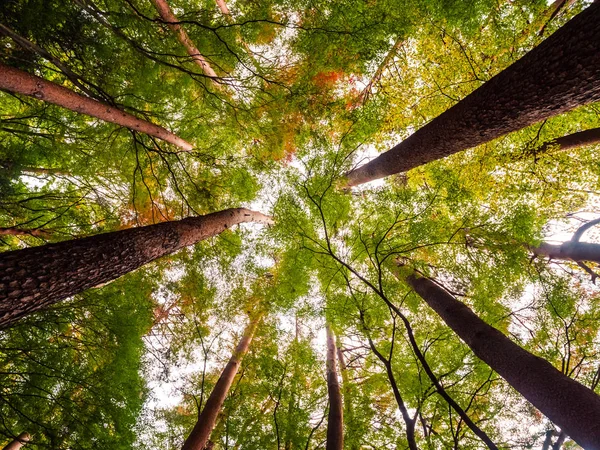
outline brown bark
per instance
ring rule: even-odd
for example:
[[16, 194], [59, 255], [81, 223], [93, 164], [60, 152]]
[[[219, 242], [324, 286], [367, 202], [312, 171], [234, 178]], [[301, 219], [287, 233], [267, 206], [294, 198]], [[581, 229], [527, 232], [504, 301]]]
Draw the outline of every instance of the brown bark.
[[215, 425], [216, 420], [239, 368], [242, 358], [248, 351], [249, 346], [262, 315], [258, 314], [249, 324], [246, 328], [242, 337], [209, 397], [192, 431], [184, 443], [182, 450], [203, 450], [206, 446]]
[[170, 143], [184, 150], [189, 151], [193, 150], [193, 145], [162, 127], [136, 117], [116, 108], [78, 94], [62, 86], [20, 70], [0, 63], [0, 89], [33, 97], [74, 111], [125, 127], [138, 132], [147, 134]]
[[581, 242], [568, 241], [561, 244], [551, 244], [543, 242], [538, 247], [529, 247], [533, 253], [538, 256], [545, 256], [552, 259], [571, 260], [576, 262], [583, 261], [590, 261], [600, 264], [600, 244]]
[[525, 56], [491, 79], [461, 101], [420, 129], [408, 138], [372, 161], [348, 173], [346, 181], [348, 186], [353, 186], [401, 172], [479, 145], [577, 107], [600, 100], [600, 4], [594, 3], [587, 8]]
[[333, 332], [329, 324], [326, 325], [327, 345], [327, 355], [326, 362], [329, 405], [328, 421], [326, 445], [326, 450], [343, 450], [343, 405], [336, 365], [336, 346]]
[[18, 436], [10, 443], [6, 446], [5, 446], [3, 450], [18, 450], [26, 444], [31, 440], [31, 436], [27, 432], [23, 432]]
[[536, 156], [556, 151], [562, 151], [600, 143], [600, 128], [595, 128], [593, 129], [585, 130], [551, 140], [534, 149], [530, 152], [526, 153], [526, 156], [531, 155]]
[[0, 227], [0, 236], [4, 235], [19, 236], [27, 235], [39, 237], [44, 236], [48, 236], [49, 233], [46, 231], [38, 229], [22, 229], [11, 227], [5, 227], [7, 228]]
[[[206, 75], [212, 78], [218, 78], [218, 76], [211, 66], [192, 42], [184, 28], [178, 23], [179, 21], [172, 11], [166, 0], [152, 0], [153, 3], [162, 19], [176, 35], [178, 39], [194, 62], [199, 66]], [[212, 80], [216, 87], [221, 87], [213, 80]]]
[[499, 374], [522, 395], [580, 445], [590, 449], [600, 448], [600, 396], [596, 395], [593, 391], [563, 374], [542, 358], [535, 356], [514, 343], [499, 331], [486, 323], [476, 315], [467, 307], [430, 279], [410, 275], [405, 280], [446, 323], [473, 351], [476, 355]]
[[241, 208], [235, 208], [197, 217], [112, 232], [53, 244], [7, 252], [0, 254], [0, 329], [9, 326], [28, 314], [41, 310], [52, 304], [90, 288], [118, 278], [156, 259], [220, 233], [237, 224], [245, 222], [272, 223], [270, 218], [260, 213]]
[[225, 1], [223, 0], [216, 0], [216, 2], [223, 15], [230, 17], [231, 14]]

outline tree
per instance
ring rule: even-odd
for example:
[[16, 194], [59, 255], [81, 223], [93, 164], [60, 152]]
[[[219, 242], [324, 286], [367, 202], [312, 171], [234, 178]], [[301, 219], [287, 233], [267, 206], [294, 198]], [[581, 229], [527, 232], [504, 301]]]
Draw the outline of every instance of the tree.
[[479, 318], [465, 305], [457, 300], [437, 284], [425, 277], [411, 274], [406, 277], [407, 282], [427, 304], [439, 314], [448, 325], [463, 339], [476, 355], [488, 364], [535, 406], [563, 429], [567, 434], [584, 447], [594, 448], [600, 444], [600, 397], [588, 388], [574, 381], [562, 374], [546, 361], [531, 354], [512, 342], [500, 332], [489, 325]]
[[328, 426], [327, 429], [327, 442], [326, 446], [327, 450], [342, 450], [344, 441], [343, 428], [343, 406], [336, 365], [336, 349], [335, 338], [331, 327], [328, 323], [326, 327], [327, 341], [327, 380], [329, 400]]
[[31, 437], [28, 433], [24, 432], [15, 438], [16, 439], [4, 447], [4, 450], [17, 450], [19, 449], [25, 445], [31, 440]]
[[151, 261], [218, 234], [239, 223], [252, 222], [271, 224], [273, 220], [262, 214], [242, 208], [237, 208], [183, 220], [118, 231], [59, 243], [2, 253], [0, 257], [0, 266], [4, 274], [2, 281], [2, 301], [0, 326], [5, 327], [12, 325], [22, 317], [45, 308], [52, 304], [90, 288], [108, 282], [128, 273]]
[[[345, 174], [347, 185], [352, 186], [408, 170], [421, 165], [479, 145], [553, 116], [600, 99], [599, 73], [600, 59], [597, 45], [600, 33], [600, 6], [593, 4], [520, 60], [494, 77], [454, 106], [399, 144], [370, 162]], [[541, 72], [548, 76], [540, 76]]]
[[264, 313], [260, 312], [253, 317], [244, 332], [228, 363], [222, 372], [202, 411], [199, 415], [198, 420], [184, 444], [182, 450], [204, 450], [207, 444], [216, 422], [218, 415], [229, 392], [231, 386], [238, 371], [242, 359], [248, 351], [251, 342], [257, 327]]
[[38, 77], [0, 63], [0, 89], [27, 95], [45, 101], [103, 120], [120, 125], [129, 129], [147, 134], [170, 143], [186, 151], [192, 151], [193, 145], [158, 125], [139, 119], [132, 115], [116, 108], [82, 96], [61, 86]]

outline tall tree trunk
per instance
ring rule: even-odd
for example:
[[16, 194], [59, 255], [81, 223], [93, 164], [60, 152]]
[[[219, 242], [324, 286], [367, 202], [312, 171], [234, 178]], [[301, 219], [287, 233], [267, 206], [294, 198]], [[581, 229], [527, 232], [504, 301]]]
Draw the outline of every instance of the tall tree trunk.
[[526, 153], [525, 156], [536, 156], [545, 154], [550, 152], [567, 150], [600, 143], [600, 128], [592, 128], [594, 129], [585, 130], [547, 141], [540, 146]]
[[262, 315], [258, 314], [249, 324], [246, 328], [240, 341], [210, 395], [192, 431], [184, 443], [182, 450], [204, 450], [208, 442], [216, 421], [217, 417], [228, 394], [229, 390], [238, 371], [242, 358], [248, 351], [249, 346]]
[[417, 131], [407, 139], [368, 163], [347, 173], [347, 186], [353, 186], [404, 171], [476, 146], [579, 106], [600, 100], [600, 4], [596, 3], [591, 5], [521, 59], [494, 77], [454, 106]]
[[405, 278], [407, 282], [446, 323], [473, 351], [482, 360], [498, 373], [522, 395], [580, 445], [590, 449], [600, 448], [600, 397], [588, 388], [564, 375], [545, 360], [533, 355], [513, 342], [496, 329], [484, 322], [467, 307], [430, 279], [419, 277], [413, 274]]
[[[336, 348], [339, 365], [340, 374], [342, 379], [342, 388], [344, 404], [344, 420], [346, 424], [346, 428], [350, 429], [354, 421], [354, 413], [351, 400], [351, 387], [348, 367], [347, 367], [341, 343], [339, 336], [336, 336]], [[354, 439], [349, 445], [350, 450], [359, 450], [359, 444]]]
[[115, 279], [134, 270], [147, 263], [222, 232], [235, 225], [244, 222], [272, 223], [272, 219], [260, 213], [243, 208], [235, 208], [197, 217], [123, 230], [58, 243], [0, 253], [0, 329], [9, 326], [25, 316], [87, 289]]
[[26, 444], [31, 440], [31, 436], [27, 432], [23, 432], [18, 436], [10, 443], [6, 446], [5, 446], [3, 450], [18, 450]]
[[0, 63], [0, 89], [29, 96], [90, 116], [128, 128], [135, 131], [147, 134], [172, 144], [186, 151], [193, 151], [193, 145], [162, 127], [136, 117], [119, 109], [78, 94], [58, 84], [46, 80], [15, 68]]
[[[172, 11], [166, 0], [152, 0], [153, 3], [162, 19], [176, 35], [181, 44], [184, 46], [188, 54], [192, 59], [202, 70], [206, 75], [212, 78], [218, 78], [218, 76], [206, 59], [199, 51], [191, 40], [183, 27], [178, 23], [178, 19]], [[221, 86], [212, 79], [214, 85], [220, 88]]]
[[326, 361], [329, 404], [328, 423], [327, 431], [326, 450], [343, 450], [343, 406], [342, 399], [336, 366], [336, 346], [333, 332], [329, 324], [326, 325], [327, 341], [327, 357]]
[[530, 247], [531, 250], [535, 255], [548, 257], [552, 259], [571, 260], [576, 262], [583, 261], [590, 261], [600, 264], [600, 244], [581, 242], [568, 241], [561, 244], [552, 244], [543, 242], [538, 247]]

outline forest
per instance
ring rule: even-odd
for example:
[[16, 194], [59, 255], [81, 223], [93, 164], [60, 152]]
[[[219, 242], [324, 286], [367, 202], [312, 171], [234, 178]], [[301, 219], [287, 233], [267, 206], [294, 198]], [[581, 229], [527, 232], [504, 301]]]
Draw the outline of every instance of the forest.
[[0, 448], [7, 450], [147, 450], [582, 449], [600, 450], [600, 126], [600, 0], [0, 0]]

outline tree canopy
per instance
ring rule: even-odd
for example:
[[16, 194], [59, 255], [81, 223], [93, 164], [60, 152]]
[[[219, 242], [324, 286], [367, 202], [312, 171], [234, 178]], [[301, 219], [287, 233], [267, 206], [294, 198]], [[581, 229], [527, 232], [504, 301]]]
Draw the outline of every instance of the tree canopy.
[[[600, 10], [591, 0], [387, 0], [347, 1], [262, 0], [233, 2], [206, 0], [3, 0], [0, 13], [0, 255], [79, 239], [102, 234], [118, 256], [125, 245], [109, 233], [245, 207], [272, 216], [273, 225], [244, 223], [177, 250], [124, 275], [41, 309], [0, 330], [0, 449], [27, 431], [31, 449], [181, 449], [228, 361], [244, 356], [218, 415], [207, 449], [327, 449], [331, 390], [327, 375], [334, 352], [342, 403], [344, 449], [582, 448], [474, 353], [406, 280], [414, 274], [431, 279], [512, 341], [599, 395], [600, 389], [600, 292], [596, 284], [599, 260], [548, 251], [548, 244], [599, 243], [600, 193], [600, 104], [595, 96], [518, 130], [383, 179], [348, 187], [347, 174], [405, 140], [504, 71], [578, 15]], [[577, 92], [600, 94], [600, 67], [580, 67], [592, 81], [584, 88], [572, 81]], [[235, 351], [247, 325], [259, 320], [246, 354]], [[12, 281], [8, 272], [0, 274], [3, 289]], [[32, 83], [30, 93], [22, 90], [26, 74]], [[57, 89], [57, 101], [48, 98], [48, 89]], [[509, 104], [517, 117], [524, 105]], [[14, 77], [17, 88], [8, 87], [9, 72]]]

